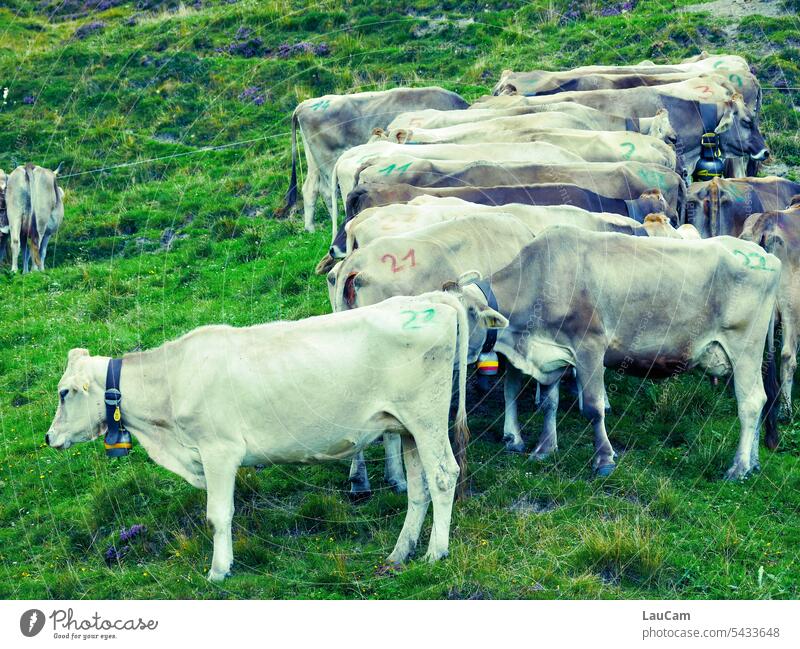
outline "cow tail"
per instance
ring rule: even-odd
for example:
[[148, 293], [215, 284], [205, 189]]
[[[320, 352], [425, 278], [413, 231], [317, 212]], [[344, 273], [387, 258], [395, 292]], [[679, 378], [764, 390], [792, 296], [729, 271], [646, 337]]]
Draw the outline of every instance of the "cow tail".
[[442, 294], [448, 304], [455, 308], [457, 317], [458, 402], [454, 430], [454, 453], [459, 469], [459, 476], [456, 491], [456, 498], [462, 500], [468, 495], [469, 487], [469, 481], [467, 459], [467, 449], [470, 439], [470, 432], [468, 427], [466, 405], [466, 387], [468, 368], [469, 336], [469, 330], [466, 310], [458, 299], [450, 295]]
[[777, 365], [776, 361], [777, 351], [775, 347], [776, 307], [773, 307], [767, 337], [767, 362], [764, 380], [767, 399], [762, 416], [765, 426], [765, 445], [772, 450], [776, 449], [780, 440], [779, 430], [777, 425], [778, 405], [780, 397], [780, 385], [778, 379]]
[[285, 214], [297, 203], [297, 170], [298, 158], [297, 139], [298, 117], [299, 106], [292, 114], [291, 127], [291, 138], [292, 160], [290, 182], [288, 190], [285, 197], [285, 204], [283, 210]]
[[[777, 352], [775, 345], [775, 331], [780, 319], [777, 309], [777, 305], [773, 304], [771, 317], [767, 334], [767, 361], [764, 371], [764, 383], [767, 400], [761, 415], [765, 426], [765, 444], [770, 450], [775, 450], [779, 443], [779, 432], [777, 424], [778, 406], [780, 399], [780, 387], [776, 360]], [[774, 238], [768, 231], [772, 229], [767, 225], [760, 238], [759, 245], [767, 252], [773, 253], [774, 248]]]
[[338, 167], [340, 158], [335, 164], [332, 171], [331, 180], [331, 208], [330, 210], [332, 226], [332, 244], [336, 236], [337, 232], [338, 213], [337, 215], [338, 201]]
[[32, 213], [31, 216], [31, 228], [29, 232], [28, 243], [32, 258], [35, 266], [40, 268], [42, 267], [39, 249], [40, 239], [36, 221], [36, 214]]

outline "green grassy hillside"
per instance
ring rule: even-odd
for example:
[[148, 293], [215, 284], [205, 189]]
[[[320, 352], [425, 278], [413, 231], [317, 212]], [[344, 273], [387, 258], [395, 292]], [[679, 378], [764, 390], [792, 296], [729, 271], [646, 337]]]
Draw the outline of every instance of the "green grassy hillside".
[[[374, 570], [391, 549], [402, 524], [406, 499], [383, 489], [381, 449], [368, 453], [376, 496], [362, 505], [348, 503], [345, 464], [242, 470], [238, 481], [234, 576], [218, 588], [204, 581], [212, 547], [204, 516], [205, 494], [148, 460], [140, 446], [126, 459], [107, 461], [99, 442], [57, 453], [41, 443], [57, 404], [56, 388], [69, 348], [80, 346], [107, 355], [155, 346], [204, 323], [243, 325], [327, 312], [326, 282], [312, 271], [330, 241], [321, 205], [317, 234], [305, 234], [300, 220], [274, 220], [288, 182], [290, 113], [298, 101], [321, 94], [438, 83], [472, 100], [489, 90], [502, 70], [675, 60], [708, 49], [747, 56], [765, 87], [762, 130], [787, 174], [798, 179], [800, 55], [797, 14], [742, 17], [680, 12], [681, 2], [640, 1], [629, 12], [611, 2], [488, 0], [240, 1], [0, 0], [0, 88], [10, 89], [0, 109], [0, 169], [30, 160], [52, 168], [63, 161], [67, 219], [50, 249], [46, 273], [21, 276], [0, 272], [0, 598], [388, 597], [585, 597], [800, 598], [800, 431], [787, 424], [779, 452], [762, 451], [763, 472], [738, 485], [720, 481], [739, 434], [730, 392], [694, 375], [660, 384], [620, 378], [608, 424], [611, 441], [622, 456], [617, 472], [606, 480], [591, 479], [592, 434], [574, 407], [560, 414], [561, 453], [550, 463], [536, 464], [502, 453], [499, 389], [481, 403], [472, 398], [474, 497], [455, 508], [450, 559], [431, 566], [414, 561], [396, 575]], [[147, 526], [122, 558], [106, 563], [109, 546], [121, 549], [119, 530], [135, 524]], [[523, 409], [527, 437], [538, 433], [541, 422], [528, 398]]]

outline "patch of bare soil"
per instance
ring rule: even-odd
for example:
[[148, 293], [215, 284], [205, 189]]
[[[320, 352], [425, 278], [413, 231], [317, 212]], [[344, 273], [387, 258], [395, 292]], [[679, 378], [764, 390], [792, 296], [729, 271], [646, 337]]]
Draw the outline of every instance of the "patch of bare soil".
[[684, 7], [683, 12], [708, 12], [717, 17], [740, 18], [751, 15], [758, 15], [770, 17], [778, 17], [790, 14], [782, 5], [781, 0], [718, 0], [708, 3], [701, 3]]

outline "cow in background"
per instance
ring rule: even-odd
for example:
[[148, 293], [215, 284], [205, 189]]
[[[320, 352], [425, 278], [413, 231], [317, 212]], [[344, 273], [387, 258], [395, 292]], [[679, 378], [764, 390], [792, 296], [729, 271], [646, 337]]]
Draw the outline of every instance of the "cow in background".
[[292, 169], [289, 189], [286, 196], [286, 204], [279, 212], [286, 214], [293, 210], [297, 200], [297, 134], [298, 127], [306, 153], [307, 174], [302, 188], [305, 228], [309, 232], [315, 231], [313, 221], [315, 205], [320, 191], [326, 204], [330, 205], [329, 187], [332, 170], [339, 156], [350, 148], [368, 142], [374, 128], [386, 128], [396, 116], [406, 111], [427, 108], [445, 110], [464, 109], [468, 107], [467, 102], [455, 93], [436, 87], [419, 88], [399, 88], [383, 91], [368, 92], [345, 95], [328, 95], [307, 100], [298, 105], [292, 116]]
[[19, 252], [23, 248], [23, 272], [28, 272], [30, 259], [33, 258], [33, 269], [42, 271], [50, 238], [59, 228], [64, 219], [63, 190], [58, 186], [57, 179], [60, 167], [53, 171], [29, 163], [15, 169], [8, 176], [5, 195], [9, 227], [12, 272], [17, 272]]

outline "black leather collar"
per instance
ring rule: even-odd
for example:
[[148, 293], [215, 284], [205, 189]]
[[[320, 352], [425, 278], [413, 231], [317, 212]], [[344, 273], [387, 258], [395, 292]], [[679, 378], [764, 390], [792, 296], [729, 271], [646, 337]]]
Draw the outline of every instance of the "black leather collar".
[[122, 395], [120, 389], [120, 383], [122, 363], [122, 359], [111, 358], [108, 363], [104, 398], [105, 404], [107, 429], [104, 442], [107, 457], [120, 457], [128, 454], [132, 446], [130, 433], [125, 428], [122, 420], [121, 405]]
[[[488, 280], [481, 280], [473, 283], [483, 294], [487, 301], [488, 306], [494, 310], [498, 310], [498, 303], [495, 295]], [[485, 340], [482, 348], [481, 353], [488, 353], [492, 351], [497, 341], [497, 329], [487, 329], [486, 339]]]

